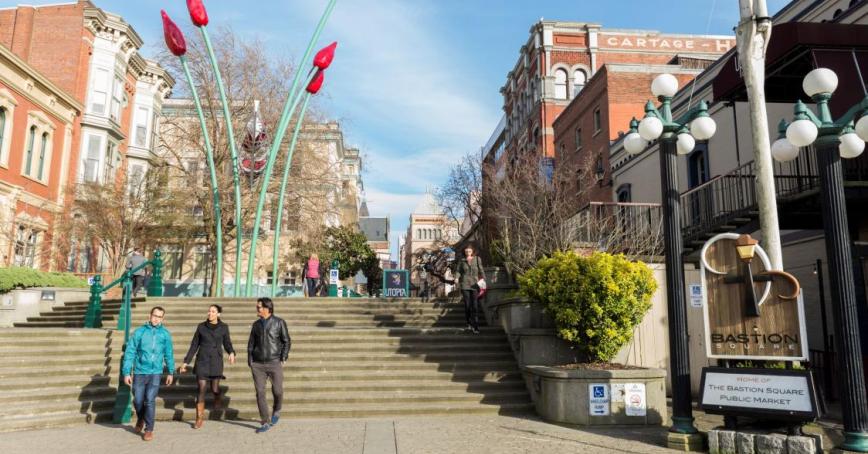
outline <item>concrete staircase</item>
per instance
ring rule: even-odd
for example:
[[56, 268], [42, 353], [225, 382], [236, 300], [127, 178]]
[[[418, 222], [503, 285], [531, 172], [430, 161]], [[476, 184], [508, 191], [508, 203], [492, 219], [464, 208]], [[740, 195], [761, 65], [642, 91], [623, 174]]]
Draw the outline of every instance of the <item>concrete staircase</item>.
[[[275, 314], [287, 321], [293, 345], [285, 370], [283, 417], [360, 417], [409, 415], [532, 412], [532, 405], [505, 335], [499, 328], [483, 327], [478, 335], [465, 332], [463, 309], [458, 302], [436, 301], [317, 298], [275, 300]], [[0, 431], [82, 421], [110, 421], [117, 380], [122, 333], [106, 330], [37, 329], [33, 326], [74, 326], [83, 319], [85, 304], [71, 304], [21, 325], [29, 327], [0, 330], [1, 353], [21, 358], [17, 368], [0, 364]], [[246, 364], [246, 344], [251, 324], [255, 319], [255, 303], [250, 299], [151, 298], [133, 305], [133, 326], [145, 323], [149, 309], [156, 304], [166, 308], [166, 326], [173, 334], [176, 364], [180, 367], [196, 325], [205, 319], [209, 304], [216, 302], [224, 307], [223, 319], [230, 327], [238, 357], [235, 365], [226, 364], [224, 411], [209, 411], [209, 418], [258, 419], [251, 374]], [[190, 373], [178, 376], [175, 385], [161, 388], [157, 411], [158, 419], [194, 419], [195, 413], [196, 378]], [[110, 315], [120, 307], [108, 305], [103, 309]], [[15, 399], [26, 394], [29, 400]]]

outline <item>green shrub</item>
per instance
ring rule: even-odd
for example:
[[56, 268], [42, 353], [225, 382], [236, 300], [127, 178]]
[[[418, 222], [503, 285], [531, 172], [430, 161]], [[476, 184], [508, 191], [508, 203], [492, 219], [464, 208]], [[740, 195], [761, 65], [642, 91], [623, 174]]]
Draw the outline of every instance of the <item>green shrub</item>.
[[78, 288], [87, 287], [86, 281], [69, 273], [45, 272], [31, 268], [19, 267], [12, 267], [10, 268], [0, 268], [0, 293], [5, 293], [11, 290], [20, 288], [41, 287], [57, 287]]
[[631, 262], [622, 255], [613, 255], [600, 252], [584, 257], [572, 252], [556, 252], [550, 257], [545, 257], [519, 278], [520, 289], [523, 294], [545, 305], [545, 310], [554, 318], [558, 336], [574, 344], [589, 362], [609, 362], [632, 338], [634, 327], [639, 324], [651, 306], [651, 298], [657, 287], [656, 282], [650, 269], [643, 262]]

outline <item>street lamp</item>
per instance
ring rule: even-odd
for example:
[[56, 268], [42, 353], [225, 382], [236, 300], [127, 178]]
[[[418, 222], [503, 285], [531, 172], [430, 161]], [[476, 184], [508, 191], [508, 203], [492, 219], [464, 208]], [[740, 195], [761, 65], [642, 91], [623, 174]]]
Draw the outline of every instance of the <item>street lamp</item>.
[[[837, 121], [833, 121], [828, 104], [838, 84], [838, 77], [831, 69], [819, 68], [807, 73], [803, 82], [803, 89], [817, 104], [818, 115], [813, 114], [801, 101], [796, 102], [794, 121], [788, 125], [783, 120], [780, 127], [786, 136], [776, 142], [778, 153], [773, 156], [780, 161], [792, 160], [798, 155], [798, 148], [816, 143], [823, 220], [833, 303], [835, 307], [834, 318], [839, 361], [837, 367], [841, 388], [845, 438], [840, 448], [851, 451], [868, 452], [868, 408], [862, 362], [853, 271], [841, 158], [855, 158], [863, 152], [868, 135], [868, 96], [852, 107]], [[858, 118], [854, 128], [853, 121]]]
[[671, 432], [681, 434], [696, 434], [697, 430], [693, 424], [690, 374], [687, 333], [687, 325], [684, 290], [683, 249], [681, 230], [680, 196], [678, 191], [676, 170], [677, 154], [687, 154], [693, 150], [696, 140], [706, 140], [712, 137], [716, 131], [716, 124], [707, 112], [707, 105], [704, 101], [677, 119], [672, 118], [671, 101], [678, 89], [678, 80], [672, 74], [661, 74], [654, 79], [651, 86], [652, 92], [662, 104], [659, 111], [650, 100], [645, 107], [645, 117], [639, 122], [634, 118], [630, 124], [630, 131], [624, 139], [625, 150], [631, 154], [641, 153], [652, 140], [660, 140], [660, 162], [663, 202], [664, 250], [666, 268], [667, 300], [669, 325], [670, 357], [673, 410]]

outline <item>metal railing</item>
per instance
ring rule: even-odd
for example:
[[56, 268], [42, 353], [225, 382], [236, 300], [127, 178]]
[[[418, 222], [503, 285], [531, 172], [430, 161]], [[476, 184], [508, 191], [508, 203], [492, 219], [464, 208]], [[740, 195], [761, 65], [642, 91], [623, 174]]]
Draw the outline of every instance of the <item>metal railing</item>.
[[571, 219], [579, 243], [594, 244], [597, 249], [613, 253], [623, 253], [629, 255], [659, 255], [662, 251], [662, 216], [661, 205], [654, 203], [591, 202]]

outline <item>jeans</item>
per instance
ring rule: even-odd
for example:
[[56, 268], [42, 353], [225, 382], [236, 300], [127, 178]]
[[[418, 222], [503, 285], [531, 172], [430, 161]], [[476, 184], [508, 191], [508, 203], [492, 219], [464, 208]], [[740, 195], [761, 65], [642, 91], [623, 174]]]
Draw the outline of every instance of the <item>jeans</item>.
[[132, 293], [131, 297], [135, 297], [139, 291], [141, 289], [144, 287], [145, 275], [133, 275], [132, 278], [133, 278]]
[[316, 291], [318, 282], [318, 278], [306, 278], [306, 284], [308, 287], [308, 297], [312, 297], [316, 296]]
[[461, 292], [463, 297], [466, 323], [475, 329], [478, 329], [479, 323], [479, 310], [477, 294], [479, 293], [474, 289], [462, 289]]
[[[283, 391], [283, 372], [282, 365], [279, 360], [275, 360], [268, 362], [251, 362], [250, 365], [252, 372], [256, 394], [257, 404], [262, 424], [267, 422], [272, 414], [279, 414], [282, 407]], [[265, 392], [266, 382], [270, 377], [271, 381], [271, 388], [274, 401], [271, 414], [268, 412], [267, 400]]]
[[133, 389], [134, 397], [133, 402], [138, 421], [144, 419], [145, 425], [145, 431], [153, 431], [154, 426], [156, 399], [159, 390], [162, 374], [138, 374], [133, 376]]

